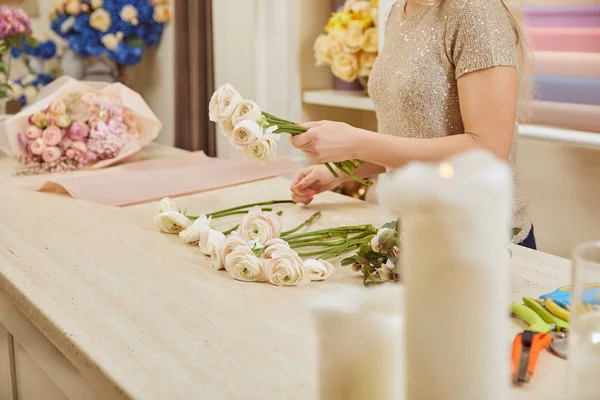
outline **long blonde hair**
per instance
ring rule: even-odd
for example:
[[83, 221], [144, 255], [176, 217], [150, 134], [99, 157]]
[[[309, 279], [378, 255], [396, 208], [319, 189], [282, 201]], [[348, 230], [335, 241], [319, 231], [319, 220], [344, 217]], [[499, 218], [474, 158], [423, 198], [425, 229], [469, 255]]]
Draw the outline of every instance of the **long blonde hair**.
[[[519, 122], [525, 121], [529, 118], [533, 93], [533, 83], [532, 79], [533, 69], [533, 55], [525, 24], [525, 17], [522, 8], [522, 0], [501, 0], [511, 17], [518, 41], [517, 47], [518, 57], [518, 63], [517, 67], [518, 75], [519, 94], [518, 99], [518, 113], [517, 117]], [[425, 7], [432, 6], [444, 0], [414, 0], [415, 4]]]

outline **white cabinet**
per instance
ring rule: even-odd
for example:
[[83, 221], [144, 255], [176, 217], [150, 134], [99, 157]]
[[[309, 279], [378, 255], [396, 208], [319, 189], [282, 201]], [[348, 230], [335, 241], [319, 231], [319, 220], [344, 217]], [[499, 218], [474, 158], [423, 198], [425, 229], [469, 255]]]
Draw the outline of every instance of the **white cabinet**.
[[16, 381], [17, 396], [18, 400], [68, 400], [68, 397], [64, 394], [18, 342], [14, 342], [14, 346]]
[[14, 378], [15, 374], [14, 369], [14, 358], [12, 337], [6, 329], [0, 324], [0, 400], [13, 400], [16, 393], [15, 391]]

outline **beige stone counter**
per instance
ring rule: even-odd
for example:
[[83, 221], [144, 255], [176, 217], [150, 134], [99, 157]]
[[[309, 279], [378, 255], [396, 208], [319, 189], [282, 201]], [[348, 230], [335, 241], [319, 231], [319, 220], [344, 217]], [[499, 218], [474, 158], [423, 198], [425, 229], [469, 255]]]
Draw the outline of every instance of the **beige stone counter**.
[[[281, 288], [264, 284], [251, 284], [234, 281], [226, 273], [213, 270], [208, 259], [194, 247], [184, 246], [176, 235], [160, 234], [152, 225], [153, 204], [116, 208], [75, 200], [64, 196], [23, 191], [15, 188], [15, 178], [8, 178], [3, 170], [0, 174], [0, 308], [7, 329], [19, 340], [18, 332], [32, 323], [66, 359], [44, 368], [42, 354], [25, 337], [22, 343], [53, 381], [71, 399], [93, 391], [99, 399], [124, 398], [149, 399], [219, 399], [304, 400], [317, 399], [316, 335], [306, 303], [319, 294], [335, 292], [340, 286], [361, 285], [361, 278], [348, 268], [340, 268], [330, 281], [294, 288]], [[569, 282], [569, 261], [552, 256], [514, 247], [511, 268], [514, 300], [524, 295], [535, 296]], [[324, 215], [314, 228], [360, 223], [381, 224], [390, 220], [373, 205], [330, 193], [320, 196], [311, 207], [284, 206], [284, 228], [293, 227], [319, 208]], [[289, 197], [287, 180], [273, 179], [187, 197], [177, 200], [192, 213], [203, 213], [255, 201]], [[541, 356], [533, 381], [526, 388], [514, 388], [512, 399], [563, 399], [566, 363], [545, 351]], [[235, 225], [236, 219], [218, 222], [225, 228]], [[19, 310], [29, 321], [10, 317]], [[522, 329], [515, 321], [514, 334]], [[507, 358], [509, 354], [510, 336], [507, 340]], [[0, 346], [3, 332], [0, 325]]]

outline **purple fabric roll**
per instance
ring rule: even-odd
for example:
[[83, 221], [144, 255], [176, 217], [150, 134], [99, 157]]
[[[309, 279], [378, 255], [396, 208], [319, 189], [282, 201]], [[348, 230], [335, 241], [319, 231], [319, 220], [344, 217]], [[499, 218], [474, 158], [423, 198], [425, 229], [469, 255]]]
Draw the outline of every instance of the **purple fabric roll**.
[[363, 87], [359, 81], [357, 80], [351, 83], [346, 82], [334, 77], [333, 80], [333, 86], [334, 90], [345, 90], [343, 91], [352, 90], [356, 90], [358, 91], [363, 90]]
[[600, 4], [592, 4], [588, 5], [554, 5], [524, 6], [524, 9], [527, 25], [531, 27], [600, 27]]
[[600, 79], [563, 76], [541, 75], [536, 75], [535, 78], [535, 96], [537, 100], [553, 102], [583, 104], [600, 106]]

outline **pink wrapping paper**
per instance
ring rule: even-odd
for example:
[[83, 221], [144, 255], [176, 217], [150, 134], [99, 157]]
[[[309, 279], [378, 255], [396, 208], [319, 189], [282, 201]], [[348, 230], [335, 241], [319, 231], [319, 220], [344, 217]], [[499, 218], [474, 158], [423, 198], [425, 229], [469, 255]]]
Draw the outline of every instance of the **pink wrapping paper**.
[[528, 31], [534, 50], [539, 51], [581, 52], [589, 52], [596, 53], [600, 52], [600, 28], [591, 27], [577, 28], [570, 27], [566, 28], [556, 27], [529, 27]]
[[295, 171], [299, 167], [289, 159], [282, 158], [271, 164], [258, 166], [245, 161], [211, 158], [200, 152], [121, 165], [108, 169], [93, 171], [76, 177], [66, 174], [50, 176], [42, 185], [24, 186], [25, 189], [56, 193], [66, 193], [75, 198], [115, 206], [125, 206], [160, 200], [164, 197], [177, 197], [274, 177]]
[[536, 101], [533, 103], [532, 116], [528, 123], [532, 124], [558, 127], [567, 129], [600, 133], [600, 106], [576, 104], [552, 102]]
[[543, 75], [551, 75], [570, 76], [592, 78], [600, 78], [600, 53], [559, 52], [545, 51], [534, 51], [535, 65], [535, 73]]

